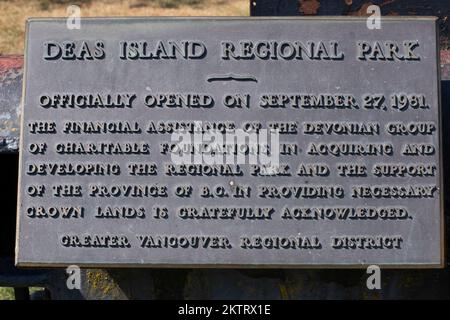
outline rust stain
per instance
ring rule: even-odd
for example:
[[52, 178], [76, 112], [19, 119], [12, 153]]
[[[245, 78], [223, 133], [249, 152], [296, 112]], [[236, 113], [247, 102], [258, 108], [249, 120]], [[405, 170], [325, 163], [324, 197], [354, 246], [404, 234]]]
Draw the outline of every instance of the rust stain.
[[21, 55], [9, 55], [5, 56], [0, 56], [0, 73], [7, 71], [5, 70], [14, 69], [18, 69], [23, 67], [23, 56]]
[[0, 56], [0, 87], [5, 86], [3, 85], [8, 85], [15, 81], [22, 75], [23, 69], [23, 56], [19, 55], [12, 55], [10, 56]]
[[299, 4], [300, 12], [304, 14], [305, 15], [313, 15], [317, 14], [318, 10], [320, 6], [320, 2], [317, 0], [300, 0]]
[[440, 53], [441, 65], [445, 65], [450, 63], [450, 50], [441, 50]]
[[367, 3], [364, 3], [360, 8], [359, 10], [355, 11], [349, 13], [349, 15], [354, 16], [366, 16], [370, 15], [367, 10], [369, 6], [373, 5], [372, 1]]

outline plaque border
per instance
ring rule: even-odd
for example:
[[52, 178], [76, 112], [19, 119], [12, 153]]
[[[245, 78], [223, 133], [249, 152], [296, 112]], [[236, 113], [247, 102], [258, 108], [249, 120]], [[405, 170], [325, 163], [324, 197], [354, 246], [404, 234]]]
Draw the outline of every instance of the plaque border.
[[[74, 264], [83, 268], [167, 268], [182, 269], [186, 268], [205, 269], [255, 269], [259, 268], [268, 269], [365, 269], [375, 263], [355, 264], [340, 263], [326, 264], [263, 264], [259, 263], [235, 264], [216, 264], [212, 263], [202, 264], [187, 264], [179, 263], [175, 264], [133, 263], [104, 263], [100, 262], [90, 263], [60, 262], [32, 262], [19, 260], [20, 219], [21, 183], [23, 156], [23, 152], [24, 116], [24, 105], [26, 90], [28, 56], [27, 57], [28, 48], [29, 26], [31, 22], [66, 21], [67, 18], [42, 17], [38, 18], [31, 17], [26, 20], [22, 90], [20, 109], [20, 128], [19, 161], [16, 219], [15, 266], [22, 268], [50, 268], [62, 268]], [[446, 258], [445, 254], [446, 244], [444, 202], [443, 148], [442, 124], [443, 126], [442, 111], [440, 54], [440, 37], [438, 17], [434, 16], [381, 16], [384, 21], [435, 21], [437, 88], [438, 101], [437, 120], [439, 124], [438, 136], [439, 156], [439, 198], [439, 217], [440, 233], [439, 237], [440, 253], [440, 263], [377, 263], [376, 265], [384, 269], [442, 269], [446, 267]], [[315, 16], [255, 17], [199, 16], [174, 16], [146, 17], [142, 16], [136, 17], [82, 17], [82, 21], [96, 20], [125, 21], [206, 21], [257, 21], [272, 20], [287, 21], [291, 20], [308, 21], [366, 21], [368, 17], [340, 16]]]

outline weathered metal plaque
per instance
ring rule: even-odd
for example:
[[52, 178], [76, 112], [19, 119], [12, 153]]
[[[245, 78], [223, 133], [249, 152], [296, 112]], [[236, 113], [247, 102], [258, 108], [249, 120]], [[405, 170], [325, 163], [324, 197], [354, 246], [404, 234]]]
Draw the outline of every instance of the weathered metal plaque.
[[82, 19], [80, 29], [69, 28], [65, 19], [32, 20], [28, 22], [22, 121], [18, 215], [17, 258], [18, 266], [60, 266], [64, 265], [232, 267], [360, 267], [374, 264], [390, 267], [438, 267], [443, 265], [442, 169], [440, 139], [439, 69], [435, 18], [382, 18], [381, 29], [375, 29], [363, 19], [320, 18], [258, 19], [141, 19]]

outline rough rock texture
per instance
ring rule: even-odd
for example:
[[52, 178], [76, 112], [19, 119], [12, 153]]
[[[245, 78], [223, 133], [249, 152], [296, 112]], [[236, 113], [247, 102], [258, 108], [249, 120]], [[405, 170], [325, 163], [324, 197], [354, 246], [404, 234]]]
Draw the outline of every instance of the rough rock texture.
[[9, 56], [7, 57], [0, 57], [0, 152], [18, 152], [19, 128], [19, 109], [21, 95], [23, 70], [23, 56]]
[[[13, 285], [15, 279], [19, 279], [21, 286], [36, 284], [48, 286], [52, 294], [52, 298], [119, 299], [276, 299], [428, 299], [436, 298], [445, 299], [450, 298], [450, 270], [448, 266], [444, 269], [434, 270], [382, 270], [382, 289], [373, 291], [366, 289], [367, 275], [364, 270], [338, 270], [334, 269], [318, 270], [242, 270], [200, 269], [87, 269], [82, 271], [82, 287], [80, 291], [67, 291], [65, 284], [65, 270], [54, 270], [50, 271], [36, 270], [35, 275], [15, 269], [10, 259], [0, 260], [0, 285]], [[450, 54], [447, 36], [448, 16], [450, 9], [450, 2], [435, 0], [379, 0], [367, 1], [359, 0], [251, 0], [250, 4], [252, 15], [268, 16], [309, 14], [328, 15], [365, 15], [365, 8], [370, 4], [380, 5], [383, 14], [399, 15], [414, 14], [439, 16], [442, 30], [441, 47], [443, 127], [444, 177], [450, 174], [450, 161], [444, 162], [450, 152], [450, 113], [447, 108], [450, 102]], [[0, 57], [0, 153], [18, 152], [19, 114], [19, 104], [21, 93], [22, 69], [22, 57]], [[8, 203], [7, 208], [14, 208], [15, 202], [14, 196], [4, 200]], [[447, 235], [449, 230], [449, 215], [446, 214]], [[14, 225], [2, 225], [2, 228], [14, 229]], [[14, 185], [15, 181], [3, 180], [4, 185], [10, 183]], [[3, 166], [2, 155], [0, 155], [3, 171], [11, 168]], [[2, 214], [15, 215], [14, 209]], [[13, 247], [14, 238], [10, 237], [9, 247]], [[447, 183], [444, 194], [449, 194], [450, 190]], [[449, 242], [447, 237], [446, 251], [449, 251]]]

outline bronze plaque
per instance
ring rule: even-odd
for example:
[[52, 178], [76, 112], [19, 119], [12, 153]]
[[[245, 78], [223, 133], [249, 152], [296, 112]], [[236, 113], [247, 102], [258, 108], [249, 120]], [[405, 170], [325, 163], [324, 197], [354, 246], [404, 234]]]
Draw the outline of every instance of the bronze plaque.
[[69, 28], [65, 19], [31, 19], [27, 25], [21, 140], [16, 263], [20, 266], [62, 266], [75, 263], [81, 266], [237, 267], [362, 267], [373, 264], [385, 267], [442, 267], [443, 261], [442, 168], [441, 157], [438, 40], [435, 18], [382, 18], [381, 29], [369, 28], [365, 19], [355, 18], [223, 18], [188, 18], [82, 19], [79, 29]]

